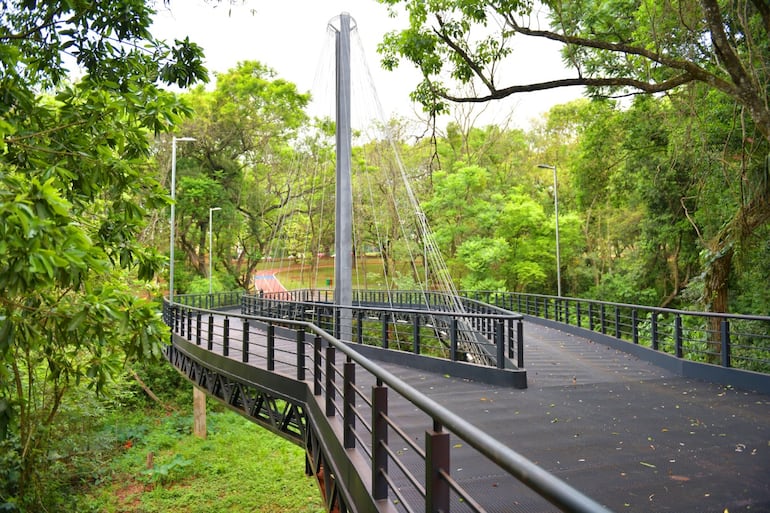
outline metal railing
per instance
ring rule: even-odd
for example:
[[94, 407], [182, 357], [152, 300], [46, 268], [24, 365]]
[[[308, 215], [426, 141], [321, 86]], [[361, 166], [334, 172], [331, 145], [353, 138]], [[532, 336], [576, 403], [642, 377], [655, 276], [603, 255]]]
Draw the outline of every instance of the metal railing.
[[[609, 513], [607, 509], [431, 399], [310, 321], [237, 314], [191, 306], [193, 301], [172, 303], [164, 302], [164, 318], [174, 333], [174, 346], [186, 344], [205, 349], [210, 353], [307, 383], [307, 397], [290, 397], [291, 391], [283, 391], [287, 400], [309, 400], [304, 408], [310, 431], [332, 434], [336, 440], [324, 440], [324, 444], [306, 444], [309, 460], [317, 471], [319, 459], [325, 459], [325, 482], [345, 486], [343, 479], [362, 483], [366, 491], [365, 499], [354, 490], [336, 494], [329, 500], [343, 502], [349, 497], [368, 501], [371, 506], [366, 509], [404, 513], [446, 511], [484, 513], [483, 497], [468, 491], [474, 480], [464, 481], [451, 471], [455, 451], [473, 450], [484, 475], [508, 475], [499, 485], [519, 501], [540, 501], [540, 510], [549, 509], [546, 500], [564, 512]], [[212, 386], [208, 391], [234, 407], [245, 407], [249, 394], [233, 392], [235, 386], [246, 386], [249, 380], [216, 368], [201, 356], [195, 365], [207, 367], [209, 373], [222, 372], [225, 386]], [[397, 412], [406, 407], [409, 412], [419, 412], [422, 421], [401, 425]], [[272, 426], [288, 424], [276, 414], [269, 414]], [[343, 449], [323, 455], [318, 452], [336, 444]], [[295, 442], [303, 429], [295, 427]], [[329, 509], [334, 510], [335, 503], [326, 503]], [[336, 468], [337, 475], [329, 476]]]
[[236, 307], [240, 304], [240, 300], [244, 293], [242, 290], [236, 290], [234, 291], [217, 292], [206, 294], [190, 294], [174, 295], [174, 302], [183, 305], [206, 309], [216, 309], [221, 308]]
[[762, 316], [688, 311], [600, 301], [585, 299], [521, 293], [472, 291], [461, 293], [468, 297], [527, 315], [552, 320], [590, 330], [687, 360], [715, 364], [727, 367], [770, 374], [770, 317]]
[[[408, 292], [385, 293], [378, 291], [354, 291], [353, 307], [334, 305], [331, 290], [300, 290], [254, 295], [243, 295], [242, 300], [242, 314], [312, 322], [337, 337], [342, 333], [349, 333], [351, 342], [457, 361], [467, 361], [480, 365], [499, 368], [524, 368], [523, 315], [505, 310], [470, 299], [458, 297], [452, 301], [447, 294]], [[455, 308], [458, 303], [464, 308], [459, 311]]]

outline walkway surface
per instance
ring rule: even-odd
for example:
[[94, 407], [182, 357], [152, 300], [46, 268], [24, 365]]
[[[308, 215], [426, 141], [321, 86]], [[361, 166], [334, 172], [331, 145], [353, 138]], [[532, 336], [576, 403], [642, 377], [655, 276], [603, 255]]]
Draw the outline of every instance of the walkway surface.
[[[683, 513], [770, 512], [770, 396], [680, 377], [629, 354], [528, 321], [524, 329], [528, 388], [524, 390], [494, 386], [391, 364], [379, 363], [384, 368], [551, 473], [615, 512], [643, 513], [662, 512]], [[492, 513], [550, 513], [556, 509], [498, 468], [480, 460], [474, 450], [453, 439], [451, 474]], [[388, 413], [417, 440], [425, 430], [424, 417], [410, 403], [394, 398]], [[241, 359], [236, 344], [229, 357]]]
[[[528, 322], [524, 330], [529, 389], [521, 390], [497, 387], [391, 365], [386, 368], [446, 407], [465, 418], [537, 464], [616, 512], [734, 513], [739, 511], [770, 512], [770, 396], [739, 390], [679, 377], [630, 355], [584, 339]], [[496, 512], [542, 511], [542, 501], [507, 477], [474, 468], [474, 460], [463, 461], [461, 453], [459, 458], [453, 454], [452, 471], [470, 489]]]

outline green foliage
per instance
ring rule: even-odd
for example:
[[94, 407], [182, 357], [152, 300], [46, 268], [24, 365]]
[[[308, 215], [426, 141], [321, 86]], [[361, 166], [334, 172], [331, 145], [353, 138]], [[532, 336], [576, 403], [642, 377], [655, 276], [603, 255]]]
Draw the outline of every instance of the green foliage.
[[[208, 436], [204, 441], [190, 435], [192, 419], [188, 414], [157, 419], [158, 411], [128, 419], [133, 431], [142, 433], [129, 444], [122, 444], [121, 449], [107, 466], [109, 478], [87, 489], [78, 498], [80, 511], [117, 512], [145, 512], [182, 511], [217, 513], [230, 513], [258, 511], [320, 513], [323, 509], [321, 497], [314, 480], [304, 476], [304, 453], [302, 449], [263, 429], [234, 413], [215, 407], [208, 412]], [[152, 453], [153, 468], [147, 469], [148, 453]]]
[[[257, 61], [245, 61], [225, 73], [217, 74], [216, 88], [212, 91], [199, 87], [185, 94], [185, 101], [196, 111], [196, 116], [184, 122], [179, 131], [197, 140], [186, 144], [185, 158], [178, 160], [178, 244], [190, 273], [199, 276], [208, 276], [208, 262], [200, 249], [208, 247], [208, 230], [213, 232], [213, 259], [215, 266], [223, 268], [236, 282], [234, 287], [229, 287], [231, 280], [221, 276], [222, 283], [229, 288], [249, 288], [254, 270], [270, 246], [283, 219], [280, 208], [297, 195], [305, 194], [313, 188], [303, 185], [305, 173], [297, 174], [297, 163], [301, 161], [297, 148], [298, 131], [309, 122], [304, 110], [309, 101], [309, 95], [300, 93], [293, 84], [276, 76], [275, 71]], [[213, 227], [208, 227], [209, 211], [213, 206], [221, 208], [212, 217]], [[188, 287], [192, 284], [183, 279], [180, 284]]]
[[[4, 16], [0, 20], [0, 119], [0, 351], [0, 443], [9, 445], [19, 469], [0, 487], [0, 502], [7, 509], [59, 509], [63, 500], [58, 494], [57, 468], [73, 465], [75, 460], [55, 457], [57, 446], [66, 446], [70, 440], [54, 436], [58, 416], [68, 423], [71, 393], [85, 387], [100, 394], [108, 391], [127, 360], [158, 357], [165, 328], [160, 321], [156, 304], [141, 298], [126, 284], [151, 279], [164, 263], [160, 255], [136, 242], [148, 211], [167, 204], [167, 195], [150, 173], [150, 137], [171, 127], [190, 111], [175, 96], [161, 89], [161, 83], [185, 86], [205, 76], [200, 48], [186, 40], [171, 47], [148, 34], [152, 10], [141, 0], [93, 3], [51, 2], [41, 4], [11, 0], [3, 3]], [[85, 74], [77, 83], [66, 83], [65, 53]]]
[[143, 471], [143, 475], [147, 476], [147, 482], [153, 485], [164, 485], [179, 479], [185, 475], [184, 469], [192, 463], [191, 460], [186, 459], [176, 453], [172, 458], [162, 463], [155, 463], [152, 468]]

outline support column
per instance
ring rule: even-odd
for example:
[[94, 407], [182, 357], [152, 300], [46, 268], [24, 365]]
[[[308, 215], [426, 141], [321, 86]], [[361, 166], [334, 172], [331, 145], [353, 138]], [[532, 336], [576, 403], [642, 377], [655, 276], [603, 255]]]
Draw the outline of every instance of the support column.
[[193, 434], [197, 437], [203, 439], [207, 438], [206, 409], [206, 393], [197, 386], [193, 386]]
[[347, 341], [352, 341], [352, 300], [352, 197], [351, 174], [352, 146], [351, 123], [351, 100], [350, 45], [351, 18], [348, 13], [343, 13], [338, 17], [339, 25], [336, 36], [336, 175], [335, 262], [335, 291], [334, 304], [341, 307], [339, 318], [339, 339]]

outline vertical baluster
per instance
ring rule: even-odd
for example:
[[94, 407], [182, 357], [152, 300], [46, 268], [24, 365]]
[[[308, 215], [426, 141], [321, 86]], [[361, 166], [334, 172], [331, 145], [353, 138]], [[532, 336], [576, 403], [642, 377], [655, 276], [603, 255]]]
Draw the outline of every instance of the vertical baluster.
[[201, 345], [202, 333], [202, 314], [199, 310], [196, 315], [196, 345], [199, 346]]
[[497, 369], [505, 369], [505, 356], [504, 333], [504, 326], [502, 320], [496, 320], [494, 327], [494, 336], [497, 352]]
[[223, 356], [229, 356], [229, 327], [230, 321], [229, 317], [225, 317], [224, 321], [223, 332]]
[[384, 312], [382, 315], [382, 319], [381, 340], [383, 349], [388, 349], [389, 345], [388, 334], [390, 314]]
[[299, 328], [296, 333], [296, 353], [297, 359], [296, 363], [297, 367], [297, 381], [304, 381], [306, 376], [305, 367], [305, 332], [304, 328]]
[[386, 477], [388, 474], [388, 460], [389, 458], [387, 450], [388, 442], [388, 424], [386, 418], [388, 411], [388, 388], [384, 386], [378, 381], [377, 386], [372, 387], [372, 492], [374, 500], [383, 500], [388, 498], [388, 483]]
[[364, 311], [360, 309], [357, 312], [357, 342], [362, 345], [364, 341], [363, 339], [364, 327], [363, 329], [364, 323]]
[[421, 349], [420, 344], [421, 346], [420, 333], [420, 318], [419, 314], [413, 314], [413, 350], [414, 354], [420, 354]]
[[214, 323], [213, 314], [209, 314], [208, 323], [207, 346], [207, 348], [210, 352], [213, 348]]
[[517, 367], [520, 369], [524, 368], [524, 328], [522, 320], [518, 320], [517, 325]]
[[638, 310], [635, 308], [633, 308], [631, 313], [632, 331], [632, 339], [634, 344], [639, 344], [638, 319]]
[[343, 392], [344, 405], [343, 414], [344, 431], [343, 434], [343, 444], [345, 449], [351, 449], [355, 447], [355, 439], [354, 432], [356, 423], [355, 412], [355, 364], [348, 359], [343, 366], [344, 387]]
[[334, 403], [336, 399], [336, 390], [334, 386], [335, 380], [335, 371], [334, 369], [336, 357], [335, 346], [328, 345], [326, 349], [325, 383], [325, 391], [326, 395], [325, 408], [325, 415], [331, 417], [335, 416], [335, 412]]
[[721, 365], [727, 368], [731, 367], [731, 351], [730, 328], [730, 324], [728, 319], [723, 319], [720, 324], [721, 338]]
[[458, 321], [456, 317], [452, 317], [450, 321], [450, 356], [452, 361], [458, 361]]
[[321, 373], [322, 351], [322, 339], [320, 335], [316, 335], [314, 339], [313, 350], [313, 367], [314, 395], [321, 395], [322, 391], [321, 381], [322, 371]]
[[249, 362], [249, 341], [250, 335], [249, 330], [250, 328], [248, 319], [243, 319], [243, 326], [242, 349], [242, 362]]
[[442, 431], [442, 426], [435, 421], [433, 430], [426, 431], [425, 482], [426, 486], [425, 509], [426, 513], [442, 513], [449, 512], [449, 505], [450, 489], [449, 484], [441, 477], [440, 471], [450, 473], [449, 433]]
[[677, 314], [674, 320], [674, 328], [675, 350], [675, 354], [677, 358], [682, 358], [683, 354], [683, 349], [682, 326], [682, 322], [681, 315]]
[[272, 372], [275, 368], [275, 327], [273, 323], [268, 323], [267, 332], [267, 370]]

